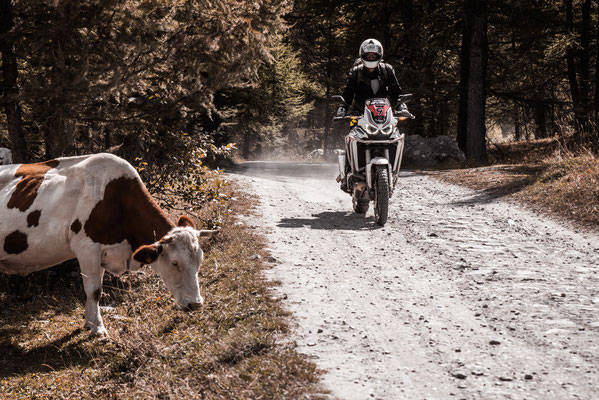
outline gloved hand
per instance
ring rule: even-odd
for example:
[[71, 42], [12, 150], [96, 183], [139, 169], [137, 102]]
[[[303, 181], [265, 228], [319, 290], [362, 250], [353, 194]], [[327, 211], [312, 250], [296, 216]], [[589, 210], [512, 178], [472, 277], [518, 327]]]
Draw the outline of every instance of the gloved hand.
[[336, 113], [336, 117], [344, 117], [346, 115], [347, 109], [347, 108], [343, 105], [338, 108]]

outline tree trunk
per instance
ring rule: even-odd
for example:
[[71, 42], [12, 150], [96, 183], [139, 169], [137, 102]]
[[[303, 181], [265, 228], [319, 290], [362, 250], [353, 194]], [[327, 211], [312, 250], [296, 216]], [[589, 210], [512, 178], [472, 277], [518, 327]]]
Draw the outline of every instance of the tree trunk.
[[324, 115], [325, 120], [324, 127], [323, 150], [325, 158], [331, 146], [331, 118], [332, 118], [330, 109], [331, 97], [332, 58], [333, 44], [332, 36], [333, 34], [333, 26], [329, 23], [327, 35], [328, 35], [327, 46], [327, 54], [326, 77], [326, 85]]
[[[594, 106], [594, 116], [595, 130], [597, 130], [599, 126], [599, 44], [596, 44], [595, 61], [595, 83]], [[596, 37], [599, 38], [599, 2], [597, 2], [596, 15], [597, 19], [596, 32]]]
[[485, 123], [486, 97], [486, 72], [488, 51], [487, 30], [487, 25], [488, 5], [487, 0], [467, 0], [467, 13], [472, 13], [472, 34], [470, 48], [468, 90], [467, 129], [466, 156], [480, 162], [485, 162], [487, 159], [486, 144], [486, 127]]
[[583, 106], [585, 115], [590, 108], [590, 47], [591, 25], [591, 0], [585, 0], [582, 6], [582, 21], [580, 33], [581, 48], [580, 53], [580, 99]]
[[590, 98], [590, 47], [591, 25], [591, 0], [585, 0], [582, 6], [582, 22], [580, 32], [580, 36], [581, 48], [579, 54], [580, 88], [581, 114], [579, 118], [581, 126], [581, 134], [585, 140], [588, 138], [590, 130], [591, 105]]
[[468, 99], [468, 82], [470, 62], [470, 50], [472, 31], [472, 16], [465, 7], [462, 24], [462, 41], [460, 53], [460, 72], [459, 95], [459, 102], [457, 128], [457, 140], [459, 148], [466, 153], [467, 133]]
[[535, 139], [547, 138], [546, 116], [546, 112], [544, 104], [540, 101], [535, 101], [533, 107], [534, 119], [536, 126], [535, 135]]
[[[588, 104], [588, 89], [582, 79], [583, 74], [588, 76], [588, 64], [586, 67], [587, 71], [583, 73], [582, 69], [585, 69], [582, 62], [577, 63], [576, 55], [584, 58], [584, 50], [577, 52], [575, 45], [570, 45], [567, 50], [566, 55], [567, 67], [567, 71], [571, 94], [575, 119], [575, 135], [580, 138], [584, 135], [584, 128], [587, 124], [587, 117], [585, 116], [588, 105], [585, 105], [585, 100]], [[569, 33], [573, 35], [575, 28], [574, 21], [573, 4], [573, 0], [565, 0], [566, 16], [566, 25]], [[583, 7], [583, 13], [586, 11], [586, 5], [589, 0], [585, 0]], [[582, 32], [586, 29], [582, 28], [581, 33], [581, 47], [582, 45]], [[583, 20], [587, 17], [583, 15]]]
[[12, 38], [9, 33], [13, 26], [12, 10], [10, 0], [0, 0], [0, 50], [2, 57], [2, 70], [3, 78], [2, 101], [6, 116], [8, 132], [12, 147], [12, 152], [13, 162], [20, 163], [28, 161], [27, 150], [27, 145], [23, 129], [21, 107], [19, 101], [19, 93], [17, 81], [18, 77], [18, 68]]
[[74, 136], [73, 129], [74, 125], [69, 118], [68, 102], [71, 80], [70, 72], [71, 68], [69, 51], [67, 47], [69, 32], [67, 23], [70, 17], [68, 13], [70, 9], [64, 2], [56, 2], [56, 23], [54, 27], [52, 41], [52, 63], [49, 76], [49, 85], [54, 88], [52, 97], [46, 105], [47, 112], [44, 127], [44, 135], [46, 147], [46, 159], [74, 154]]
[[516, 141], [520, 141], [521, 139], [521, 130], [520, 125], [519, 110], [517, 105], [515, 105], [514, 108], [514, 140]]

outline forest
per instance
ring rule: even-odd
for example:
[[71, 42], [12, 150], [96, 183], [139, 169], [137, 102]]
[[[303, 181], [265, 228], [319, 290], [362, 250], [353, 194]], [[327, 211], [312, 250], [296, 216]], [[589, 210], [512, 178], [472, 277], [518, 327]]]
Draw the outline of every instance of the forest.
[[403, 91], [416, 95], [409, 108], [418, 118], [407, 127], [408, 133], [428, 137], [443, 135], [454, 137], [469, 158], [483, 163], [487, 159], [486, 148], [493, 142], [555, 137], [593, 149], [598, 149], [597, 122], [599, 114], [599, 2], [589, 0], [521, 1], [510, 0], [420, 1], [409, 0], [328, 2], [320, 0], [273, 1], [185, 0], [72, 1], [0, 0], [0, 50], [2, 57], [2, 88], [0, 124], [1, 146], [12, 149], [14, 162], [40, 161], [59, 156], [109, 151], [144, 166], [157, 183], [164, 172], [181, 174], [200, 159], [209, 164], [234, 150], [244, 159], [304, 155], [317, 148], [329, 152], [339, 144], [345, 129], [331, 122], [335, 107], [330, 97], [343, 89], [349, 68], [354, 64], [361, 41], [371, 37], [380, 40], [385, 50], [384, 61], [393, 65]]

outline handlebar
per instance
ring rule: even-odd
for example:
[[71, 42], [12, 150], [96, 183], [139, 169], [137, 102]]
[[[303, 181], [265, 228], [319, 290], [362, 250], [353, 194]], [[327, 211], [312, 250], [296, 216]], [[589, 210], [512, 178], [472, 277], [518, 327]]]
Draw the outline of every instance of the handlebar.
[[332, 119], [335, 120], [353, 119], [357, 119], [361, 117], [362, 116], [346, 115], [344, 116], [336, 116]]
[[[415, 119], [415, 116], [408, 111], [406, 110], [402, 110], [394, 112], [394, 116], [397, 117], [407, 119]], [[360, 114], [360, 116], [352, 115], [346, 115], [344, 116], [335, 116], [333, 117], [333, 121], [343, 120], [348, 119], [358, 119], [362, 117]]]

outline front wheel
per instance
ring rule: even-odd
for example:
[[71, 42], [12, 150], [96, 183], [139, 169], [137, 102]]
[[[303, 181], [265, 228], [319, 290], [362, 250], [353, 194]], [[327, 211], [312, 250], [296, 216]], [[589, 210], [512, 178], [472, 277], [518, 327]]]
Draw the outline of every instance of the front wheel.
[[389, 193], [389, 180], [387, 168], [383, 167], [379, 167], [376, 171], [375, 196], [375, 205], [374, 209], [375, 213], [375, 223], [383, 227], [387, 221], [388, 215]]

